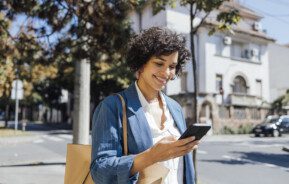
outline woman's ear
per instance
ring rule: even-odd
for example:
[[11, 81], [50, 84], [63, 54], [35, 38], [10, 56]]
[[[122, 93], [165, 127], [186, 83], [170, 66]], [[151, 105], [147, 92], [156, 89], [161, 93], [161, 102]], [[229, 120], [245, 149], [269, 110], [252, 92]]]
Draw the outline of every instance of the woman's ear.
[[135, 72], [135, 75], [136, 79], [139, 79], [140, 75], [143, 71], [143, 67], [140, 68], [140, 69]]
[[140, 74], [139, 70], [135, 72], [135, 75], [136, 79], [139, 79], [139, 74]]

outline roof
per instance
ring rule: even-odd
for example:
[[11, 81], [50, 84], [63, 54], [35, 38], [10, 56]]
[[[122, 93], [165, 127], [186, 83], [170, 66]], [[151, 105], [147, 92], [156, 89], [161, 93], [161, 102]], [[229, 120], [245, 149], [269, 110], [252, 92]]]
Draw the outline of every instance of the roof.
[[259, 21], [260, 20], [264, 17], [251, 9], [248, 8], [233, 0], [231, 0], [229, 1], [224, 3], [220, 8], [221, 11], [227, 11], [233, 8], [238, 10], [241, 17], [250, 19], [255, 21]]

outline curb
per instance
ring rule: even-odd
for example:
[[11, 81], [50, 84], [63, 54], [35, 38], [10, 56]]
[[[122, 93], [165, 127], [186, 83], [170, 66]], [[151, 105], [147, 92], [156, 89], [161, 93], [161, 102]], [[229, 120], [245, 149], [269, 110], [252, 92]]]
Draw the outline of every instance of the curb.
[[44, 166], [48, 165], [46, 166], [53, 165], [66, 165], [66, 160], [65, 158], [63, 159], [52, 160], [42, 161], [36, 161], [30, 160], [32, 161], [16, 162], [12, 162], [2, 163], [0, 164], [0, 168], [3, 167], [19, 167], [28, 166], [26, 167], [33, 166]]
[[31, 135], [19, 136], [13, 137], [15, 136], [7, 137], [1, 137], [0, 142], [0, 146], [2, 145], [6, 145], [13, 144], [22, 143], [31, 142], [41, 136], [42, 135], [37, 135], [33, 134]]

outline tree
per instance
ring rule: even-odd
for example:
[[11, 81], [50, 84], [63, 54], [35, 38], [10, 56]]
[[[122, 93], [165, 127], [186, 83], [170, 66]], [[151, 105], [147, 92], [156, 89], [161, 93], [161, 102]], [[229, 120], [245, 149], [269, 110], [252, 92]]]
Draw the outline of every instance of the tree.
[[[82, 84], [90, 84], [90, 76], [82, 83], [76, 78], [84, 73], [81, 69], [83, 64], [89, 69], [91, 64], [93, 80], [92, 81], [97, 83], [92, 86], [98, 86], [108, 79], [117, 85], [113, 90], [125, 87], [132, 76], [126, 75], [128, 70], [123, 64], [123, 47], [131, 33], [129, 22], [126, 18], [131, 7], [130, 1], [121, 0], [119, 1], [97, 1], [87, 0], [83, 1], [77, 0], [65, 0], [49, 1], [50, 0], [39, 1], [35, 0], [31, 1], [17, 0], [11, 1], [5, 0], [0, 2], [0, 9], [10, 21], [14, 21], [20, 15], [30, 22], [22, 26], [29, 30], [33, 31], [35, 40], [44, 41], [45, 54], [41, 55], [42, 61], [47, 65], [51, 65], [58, 69], [55, 79], [57, 82], [76, 94]], [[51, 82], [43, 81], [31, 87], [32, 91], [37, 86], [37, 92], [41, 95], [50, 95], [44, 92], [48, 89], [44, 86], [52, 84]], [[104, 63], [110, 67], [103, 73], [99, 73], [102, 68], [97, 63]], [[71, 79], [78, 70], [80, 75], [75, 75], [75, 84]], [[126, 74], [116, 79], [111, 79], [118, 74]], [[75, 95], [75, 103], [78, 98], [80, 103], [84, 100]], [[89, 97], [89, 87], [85, 96], [85, 99]], [[103, 95], [108, 93], [107, 89], [99, 88], [104, 91]], [[74, 108], [80, 110], [79, 104], [75, 104]], [[53, 93], [50, 97], [56, 97], [58, 93]], [[94, 99], [99, 99], [102, 97], [95, 97]], [[43, 100], [48, 97], [42, 96]], [[75, 121], [74, 124], [81, 124]], [[86, 102], [86, 107], [90, 104]], [[102, 92], [93, 94], [102, 94]]]
[[[235, 3], [231, 0], [155, 0], [153, 6], [155, 14], [162, 10], [166, 9], [167, 5], [170, 5], [171, 7], [175, 7], [177, 2], [179, 2], [181, 6], [186, 6], [190, 8], [190, 39], [191, 47], [193, 75], [194, 91], [193, 98], [194, 102], [193, 115], [193, 121], [189, 123], [198, 122], [198, 116], [197, 111], [198, 103], [197, 99], [199, 90], [198, 87], [199, 86], [198, 73], [195, 50], [195, 36], [200, 27], [205, 26], [207, 17], [214, 11], [218, 11], [216, 18], [218, 25], [211, 25], [211, 29], [209, 35], [213, 34], [217, 31], [229, 31], [233, 32], [232, 29], [232, 25], [237, 24], [240, 19], [238, 12], [234, 7], [226, 4], [230, 6], [225, 7], [223, 3]], [[193, 152], [193, 157], [196, 175], [195, 173], [196, 184], [197, 182], [197, 178], [196, 155], [196, 149]], [[194, 24], [194, 22], [198, 22], [198, 25]]]
[[[194, 37], [200, 27], [204, 24], [206, 19], [212, 11], [220, 8], [220, 6], [227, 0], [217, 0], [213, 1], [209, 0], [205, 0], [187, 1], [185, 0], [180, 3], [183, 5], [190, 5], [190, 25], [191, 29], [190, 34], [190, 38], [192, 58], [193, 73], [194, 81], [194, 107], [193, 118], [194, 116], [193, 122], [198, 122], [198, 100], [197, 102], [199, 89], [198, 90], [199, 83], [198, 85], [199, 79], [198, 74], [199, 72], [197, 67], [195, 49], [195, 41]], [[213, 27], [209, 34], [213, 34], [217, 30], [223, 31], [226, 30], [230, 30], [232, 24], [236, 24], [240, 19], [239, 14], [238, 16], [238, 11], [234, 9], [230, 9], [229, 11], [221, 12], [217, 15], [216, 19], [220, 24], [217, 28]], [[198, 183], [197, 166], [196, 161], [197, 153], [195, 149], [193, 152], [193, 157], [195, 169], [195, 182]], [[200, 18], [200, 23], [196, 26], [194, 26], [194, 22], [197, 17]], [[200, 14], [204, 12], [203, 16], [197, 14]]]

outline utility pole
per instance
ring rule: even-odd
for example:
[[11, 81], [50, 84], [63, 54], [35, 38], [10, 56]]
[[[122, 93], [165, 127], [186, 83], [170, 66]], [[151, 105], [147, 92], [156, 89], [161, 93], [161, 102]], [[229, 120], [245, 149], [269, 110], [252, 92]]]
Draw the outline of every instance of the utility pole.
[[89, 133], [90, 111], [90, 61], [87, 59], [83, 59], [79, 61], [76, 61], [75, 71], [74, 88], [74, 95], [73, 126], [73, 143], [76, 144], [89, 144]]

